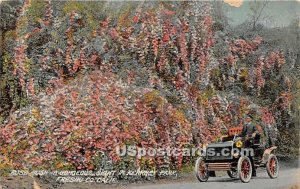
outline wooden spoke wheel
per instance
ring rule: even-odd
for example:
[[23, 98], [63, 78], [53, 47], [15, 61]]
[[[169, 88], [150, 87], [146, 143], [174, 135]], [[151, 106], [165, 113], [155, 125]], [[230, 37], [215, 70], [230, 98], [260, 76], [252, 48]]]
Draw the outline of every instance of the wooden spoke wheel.
[[249, 158], [245, 156], [243, 156], [239, 158], [238, 165], [238, 175], [241, 181], [245, 183], [248, 183], [250, 180], [252, 176], [252, 167], [251, 162]]
[[196, 162], [195, 169], [197, 179], [201, 182], [205, 182], [207, 181], [209, 177], [209, 173], [208, 168], [203, 159], [202, 158], [198, 158]]

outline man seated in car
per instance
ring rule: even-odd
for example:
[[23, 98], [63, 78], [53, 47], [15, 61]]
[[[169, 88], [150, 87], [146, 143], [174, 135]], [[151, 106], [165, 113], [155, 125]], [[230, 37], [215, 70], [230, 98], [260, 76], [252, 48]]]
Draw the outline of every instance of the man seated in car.
[[243, 127], [243, 129], [240, 136], [248, 138], [251, 137], [255, 137], [256, 133], [258, 132], [256, 126], [252, 123], [252, 119], [253, 119], [252, 115], [247, 115], [245, 119], [245, 123]]
[[[253, 118], [252, 115], [247, 115], [245, 119], [245, 125], [244, 123], [243, 129], [240, 136], [246, 138], [245, 143], [245, 147], [249, 147], [251, 144], [249, 140], [249, 138], [255, 138], [257, 133], [258, 133], [258, 131], [255, 125], [252, 121]], [[252, 165], [253, 170], [252, 172], [252, 176], [256, 177], [256, 168], [255, 170], [253, 163]]]

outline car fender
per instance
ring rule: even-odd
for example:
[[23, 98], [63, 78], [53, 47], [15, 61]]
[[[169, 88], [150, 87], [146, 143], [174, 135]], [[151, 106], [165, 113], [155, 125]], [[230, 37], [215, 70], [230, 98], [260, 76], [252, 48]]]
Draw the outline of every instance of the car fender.
[[269, 156], [273, 151], [277, 149], [277, 148], [278, 147], [275, 146], [265, 149], [262, 160], [262, 163], [265, 164], [267, 163]]

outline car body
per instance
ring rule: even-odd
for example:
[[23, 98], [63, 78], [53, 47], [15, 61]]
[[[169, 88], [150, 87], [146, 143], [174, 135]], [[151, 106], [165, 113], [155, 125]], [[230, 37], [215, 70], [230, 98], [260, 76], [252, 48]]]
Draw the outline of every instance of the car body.
[[234, 178], [240, 178], [242, 182], [248, 183], [252, 176], [252, 172], [256, 170], [259, 167], [266, 167], [270, 178], [276, 178], [278, 174], [279, 168], [279, 164], [276, 156], [273, 151], [278, 147], [274, 146], [267, 148], [261, 144], [260, 139], [260, 135], [258, 134], [253, 137], [239, 137], [239, 134], [243, 128], [239, 127], [229, 129], [227, 136], [223, 136], [221, 142], [212, 143], [208, 144], [204, 150], [201, 156], [197, 159], [195, 167], [196, 175], [199, 181], [204, 182], [208, 180], [209, 176], [213, 176], [216, 171], [227, 171], [229, 177]]

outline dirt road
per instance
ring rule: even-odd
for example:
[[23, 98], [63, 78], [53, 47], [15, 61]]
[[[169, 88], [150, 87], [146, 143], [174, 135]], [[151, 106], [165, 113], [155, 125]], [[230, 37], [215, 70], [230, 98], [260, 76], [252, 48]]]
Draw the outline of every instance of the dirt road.
[[[278, 178], [276, 179], [270, 179], [265, 169], [259, 168], [257, 173], [257, 177], [253, 178], [249, 183], [243, 183], [238, 179], [231, 179], [226, 175], [218, 173], [219, 176], [210, 178], [207, 182], [201, 183], [197, 180], [193, 173], [189, 173], [189, 174], [176, 180], [159, 180], [152, 182], [148, 181], [131, 184], [118, 184], [113, 186], [111, 185], [105, 185], [82, 183], [71, 183], [60, 185], [54, 188], [61, 189], [203, 189], [220, 189], [218, 188], [227, 189], [292, 189], [296, 189], [300, 188], [300, 169], [297, 164], [287, 164], [281, 166]], [[0, 177], [0, 189], [33, 189], [33, 182], [32, 178], [28, 177]], [[48, 183], [46, 184], [42, 182], [38, 179], [36, 180], [41, 189], [54, 189], [53, 185]]]

